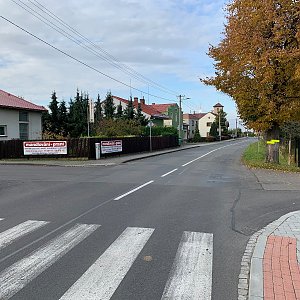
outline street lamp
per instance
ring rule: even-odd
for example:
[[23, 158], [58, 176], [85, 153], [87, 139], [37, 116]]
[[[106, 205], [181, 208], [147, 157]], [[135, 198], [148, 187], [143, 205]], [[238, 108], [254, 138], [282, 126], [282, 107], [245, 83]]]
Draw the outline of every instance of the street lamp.
[[182, 114], [182, 101], [185, 100], [192, 99], [188, 97], [183, 96], [185, 95], [180, 95], [178, 96], [179, 98], [179, 138], [181, 142], [182, 140], [182, 126], [183, 128], [182, 121], [183, 121], [182, 118], [183, 117]]

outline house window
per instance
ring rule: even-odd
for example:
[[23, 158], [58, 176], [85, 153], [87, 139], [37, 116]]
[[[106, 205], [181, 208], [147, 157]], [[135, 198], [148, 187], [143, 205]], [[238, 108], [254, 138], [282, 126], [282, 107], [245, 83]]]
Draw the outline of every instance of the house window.
[[23, 140], [28, 140], [29, 138], [29, 124], [27, 123], [19, 123], [19, 127], [20, 139]]
[[29, 120], [28, 116], [28, 112], [24, 111], [20, 111], [19, 114], [19, 121], [22, 122], [28, 122]]
[[192, 126], [194, 126], [194, 120], [192, 120]]
[[206, 123], [207, 127], [211, 127], [212, 123], [213, 122], [207, 122], [207, 125]]
[[0, 125], [0, 136], [7, 136], [7, 126], [5, 125]]

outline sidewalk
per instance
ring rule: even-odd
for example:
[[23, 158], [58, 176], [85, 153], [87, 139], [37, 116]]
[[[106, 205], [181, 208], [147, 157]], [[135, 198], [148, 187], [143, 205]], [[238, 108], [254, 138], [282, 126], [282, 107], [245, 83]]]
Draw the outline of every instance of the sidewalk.
[[300, 255], [299, 251], [300, 239], [300, 211], [296, 211], [287, 214], [275, 221], [271, 223], [263, 229], [254, 234], [250, 239], [243, 257], [238, 289], [239, 291], [239, 300], [272, 300], [293, 300], [300, 299], [300, 268], [299, 261]]
[[[213, 143], [185, 144], [179, 147], [156, 151], [132, 154], [103, 158], [99, 160], [89, 160], [85, 159], [81, 160], [63, 159], [34, 159], [14, 159], [0, 160], [0, 165], [35, 165], [52, 166], [75, 167], [87, 167], [106, 166], [115, 165], [128, 162], [142, 159], [156, 156], [174, 152], [186, 150], [199, 147], [203, 147], [215, 144], [215, 142]], [[227, 140], [223, 142], [228, 142]]]

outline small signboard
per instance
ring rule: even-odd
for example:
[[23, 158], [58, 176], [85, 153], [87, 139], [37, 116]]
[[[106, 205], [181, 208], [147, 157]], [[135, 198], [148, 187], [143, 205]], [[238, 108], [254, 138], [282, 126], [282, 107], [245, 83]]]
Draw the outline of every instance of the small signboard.
[[26, 141], [24, 142], [23, 143], [23, 147], [24, 155], [56, 155], [67, 154], [67, 141]]
[[280, 142], [280, 140], [271, 140], [266, 142], [268, 143], [266, 144], [272, 145]]
[[102, 154], [118, 152], [122, 152], [122, 140], [112, 140], [110, 141], [101, 141], [101, 152]]

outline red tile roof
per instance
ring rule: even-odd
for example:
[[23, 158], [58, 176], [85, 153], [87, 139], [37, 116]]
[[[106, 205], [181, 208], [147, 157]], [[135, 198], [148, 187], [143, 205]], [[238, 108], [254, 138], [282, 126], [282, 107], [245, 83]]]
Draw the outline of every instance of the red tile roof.
[[194, 114], [183, 114], [183, 118], [188, 119], [200, 119], [206, 115], [208, 113], [196, 113]]
[[[166, 119], [170, 118], [164, 114], [156, 109], [155, 109], [153, 105], [149, 105], [140, 103], [142, 111], [147, 114], [151, 116]], [[115, 96], [113, 96], [113, 98], [122, 102], [126, 104], [128, 104], [129, 101], [125, 99]], [[164, 105], [163, 103], [162, 105]]]
[[19, 109], [37, 111], [47, 111], [47, 109], [42, 106], [36, 105], [19, 97], [13, 95], [2, 90], [0, 90], [0, 108], [2, 107], [15, 109]]
[[151, 106], [158, 111], [162, 113], [163, 113], [167, 112], [169, 107], [171, 106], [175, 106], [176, 104], [177, 103], [173, 103], [169, 104], [152, 104]]

